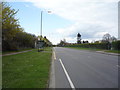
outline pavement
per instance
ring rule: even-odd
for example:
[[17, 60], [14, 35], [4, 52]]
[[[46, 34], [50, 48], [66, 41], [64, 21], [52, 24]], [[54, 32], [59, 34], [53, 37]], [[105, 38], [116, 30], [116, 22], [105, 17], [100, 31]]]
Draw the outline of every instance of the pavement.
[[49, 83], [48, 87], [51, 88], [55, 88], [55, 71], [54, 60], [56, 59], [55, 56], [54, 50], [53, 48], [52, 59], [50, 71], [50, 77], [49, 81], [48, 85]]
[[73, 88], [71, 89], [78, 88], [118, 88], [118, 70], [120, 67], [118, 64], [118, 57], [120, 56], [109, 54], [103, 54], [103, 52], [93, 52], [85, 50], [80, 50], [67, 48], [59, 47], [54, 47], [53, 50], [53, 58], [51, 68], [51, 72], [50, 79], [49, 88]]
[[12, 53], [1, 55], [0, 56], [6, 56], [18, 54], [28, 52], [33, 50], [25, 50], [27, 51], [15, 52], [17, 53]]

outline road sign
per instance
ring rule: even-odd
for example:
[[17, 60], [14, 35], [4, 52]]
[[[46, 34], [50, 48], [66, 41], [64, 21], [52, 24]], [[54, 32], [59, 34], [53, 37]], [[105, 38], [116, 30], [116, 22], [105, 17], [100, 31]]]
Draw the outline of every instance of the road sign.
[[39, 40], [37, 43], [38, 52], [41, 51], [43, 51], [45, 42], [43, 40]]

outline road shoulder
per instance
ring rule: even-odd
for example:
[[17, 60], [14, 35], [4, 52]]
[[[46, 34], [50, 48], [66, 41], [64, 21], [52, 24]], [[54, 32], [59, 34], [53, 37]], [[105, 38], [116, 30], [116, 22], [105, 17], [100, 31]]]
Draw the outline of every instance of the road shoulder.
[[50, 76], [48, 88], [55, 88], [55, 72], [54, 59], [54, 48], [53, 50], [52, 57], [50, 70]]

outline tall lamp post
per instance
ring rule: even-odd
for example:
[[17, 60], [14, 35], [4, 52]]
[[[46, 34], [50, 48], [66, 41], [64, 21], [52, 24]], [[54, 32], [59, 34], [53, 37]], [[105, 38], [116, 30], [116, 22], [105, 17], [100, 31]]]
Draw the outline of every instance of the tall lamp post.
[[[42, 36], [42, 26], [43, 20], [42, 22], [43, 16], [43, 12], [45, 11], [41, 11], [41, 23], [40, 32], [40, 36]], [[47, 11], [47, 13], [51, 13], [51, 11]]]
[[[38, 37], [38, 52], [41, 51], [43, 51], [44, 43], [44, 41], [42, 39], [42, 24], [43, 20], [42, 22], [43, 17], [42, 19], [43, 15], [43, 12], [45, 11], [41, 11], [41, 20], [40, 33], [40, 40]], [[51, 13], [51, 11], [46, 11], [49, 13]]]
[[41, 31], [40, 36], [42, 36], [42, 17], [43, 11], [41, 11]]

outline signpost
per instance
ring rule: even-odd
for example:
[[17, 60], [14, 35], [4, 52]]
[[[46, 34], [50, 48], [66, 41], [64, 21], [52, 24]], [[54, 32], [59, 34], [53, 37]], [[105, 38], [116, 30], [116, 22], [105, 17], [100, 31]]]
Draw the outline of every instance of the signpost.
[[[42, 17], [43, 11], [41, 11], [41, 26], [40, 31], [41, 31], [40, 35], [41, 33], [40, 38], [38, 38], [37, 44], [38, 52], [43, 51], [44, 50], [45, 42], [46, 41], [42, 40]], [[51, 13], [51, 11], [48, 11], [48, 13]]]
[[37, 43], [38, 52], [45, 50], [44, 49], [44, 41], [43, 40], [39, 40]]

